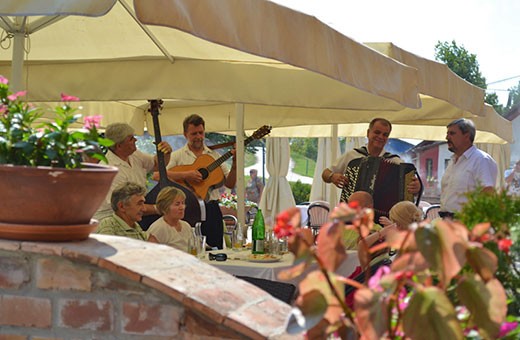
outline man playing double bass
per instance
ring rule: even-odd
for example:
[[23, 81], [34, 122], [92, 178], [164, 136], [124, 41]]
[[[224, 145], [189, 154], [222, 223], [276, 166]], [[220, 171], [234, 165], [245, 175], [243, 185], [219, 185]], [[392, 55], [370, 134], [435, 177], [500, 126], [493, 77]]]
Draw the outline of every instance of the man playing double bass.
[[[236, 183], [236, 161], [234, 156], [231, 169], [224, 164], [220, 164], [220, 169], [215, 170], [216, 175], [212, 173], [209, 178], [204, 178], [203, 174], [198, 170], [198, 166], [190, 166], [202, 157], [212, 160], [217, 160], [221, 155], [207, 147], [204, 142], [205, 134], [205, 123], [203, 118], [198, 115], [194, 114], [185, 118], [183, 122], [183, 134], [187, 141], [186, 145], [171, 154], [170, 161], [167, 167], [167, 174], [169, 179], [182, 184], [193, 190], [200, 198], [204, 199], [206, 207], [206, 220], [202, 225], [202, 232], [207, 238], [207, 244], [213, 247], [222, 248], [223, 234], [222, 215], [218, 203], [219, 196], [220, 196], [218, 188], [224, 185], [228, 188], [233, 189]], [[222, 177], [205, 192], [203, 183], [208, 180], [212, 180], [219, 175]], [[156, 172], [154, 179], [159, 178]], [[202, 185], [202, 192], [199, 190]]]

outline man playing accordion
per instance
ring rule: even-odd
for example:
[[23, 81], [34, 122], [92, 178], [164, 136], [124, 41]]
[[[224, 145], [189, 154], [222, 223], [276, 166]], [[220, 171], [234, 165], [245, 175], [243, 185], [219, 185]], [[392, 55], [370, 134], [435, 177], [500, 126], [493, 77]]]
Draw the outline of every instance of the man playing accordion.
[[[391, 123], [387, 120], [383, 118], [375, 118], [370, 123], [367, 132], [368, 144], [360, 148], [356, 148], [347, 152], [343, 155], [329, 168], [323, 169], [322, 178], [326, 183], [332, 183], [342, 190], [340, 202], [347, 202], [349, 197], [353, 192], [361, 190], [370, 192], [374, 196], [375, 202], [376, 215], [382, 216], [387, 215], [388, 211], [385, 207], [378, 209], [383, 205], [390, 207], [397, 202], [389, 202], [393, 200], [403, 200], [396, 198], [389, 198], [388, 200], [380, 199], [380, 201], [389, 201], [387, 202], [377, 202], [377, 195], [374, 193], [376, 189], [382, 190], [386, 190], [390, 196], [394, 196], [392, 190], [398, 191], [389, 187], [385, 188], [376, 188], [378, 182], [368, 178], [364, 172], [368, 171], [369, 163], [376, 163], [377, 165], [402, 164], [402, 159], [397, 155], [391, 154], [384, 149], [389, 137], [392, 127]], [[414, 171], [413, 176], [408, 178], [408, 180], [402, 183], [404, 191], [400, 197], [417, 194], [421, 192], [422, 186]], [[366, 188], [358, 182], [366, 176], [372, 187]]]

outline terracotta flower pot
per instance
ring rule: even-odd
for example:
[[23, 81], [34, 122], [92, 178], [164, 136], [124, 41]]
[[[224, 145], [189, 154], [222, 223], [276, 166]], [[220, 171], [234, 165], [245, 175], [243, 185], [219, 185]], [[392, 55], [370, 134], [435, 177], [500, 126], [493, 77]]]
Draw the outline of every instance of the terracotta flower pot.
[[[76, 226], [76, 229], [90, 229], [84, 238], [96, 227], [97, 221], [90, 220], [105, 198], [118, 169], [111, 166], [84, 163], [86, 167], [79, 169], [70, 169], [43, 167], [35, 167], [0, 165], [0, 186], [1, 190], [0, 209], [0, 228], [9, 229], [3, 233], [0, 229], [0, 237], [15, 239], [19, 238], [9, 236], [17, 225], [21, 227], [34, 226], [40, 227], [33, 233], [37, 234], [42, 233], [42, 228], [61, 231], [57, 226]], [[62, 233], [60, 241], [67, 240], [66, 233]], [[20, 236], [26, 240], [27, 236]], [[77, 235], [72, 239], [78, 239]]]

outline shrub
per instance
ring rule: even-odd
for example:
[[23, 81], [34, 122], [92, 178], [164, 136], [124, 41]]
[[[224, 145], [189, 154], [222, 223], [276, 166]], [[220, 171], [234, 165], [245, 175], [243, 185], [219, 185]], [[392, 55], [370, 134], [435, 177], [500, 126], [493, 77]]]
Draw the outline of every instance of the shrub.
[[311, 185], [309, 184], [302, 183], [302, 182], [298, 180], [297, 182], [289, 182], [296, 204], [298, 204], [304, 202], [308, 202], [310, 198]]

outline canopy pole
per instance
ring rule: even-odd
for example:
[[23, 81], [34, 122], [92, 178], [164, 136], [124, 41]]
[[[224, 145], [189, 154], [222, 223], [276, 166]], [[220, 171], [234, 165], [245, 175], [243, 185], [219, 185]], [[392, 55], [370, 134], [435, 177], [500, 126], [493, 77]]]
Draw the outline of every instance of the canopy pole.
[[237, 164], [236, 177], [237, 208], [237, 219], [244, 227], [245, 223], [245, 200], [244, 161], [245, 157], [244, 134], [244, 104], [240, 103], [235, 103], [236, 119], [236, 153], [235, 155]]
[[[332, 124], [331, 127], [331, 148], [332, 162], [334, 162], [338, 157], [337, 143], [338, 135], [338, 125], [336, 124]], [[335, 206], [339, 203], [337, 200], [337, 196], [335, 192], [334, 185], [335, 184], [330, 184], [331, 188], [330, 186], [328, 201], [329, 201], [330, 211], [332, 211]]]
[[14, 32], [13, 35], [13, 52], [11, 74], [10, 84], [12, 92], [23, 91], [23, 76], [24, 56], [25, 34], [22, 32]]

